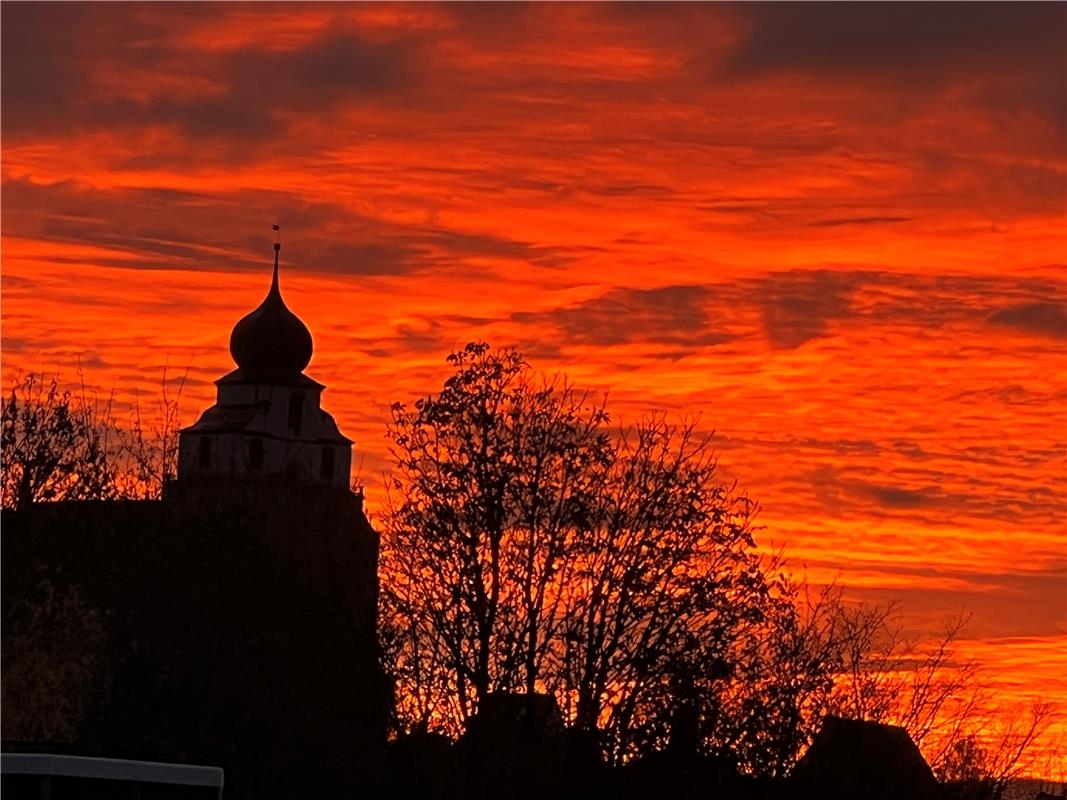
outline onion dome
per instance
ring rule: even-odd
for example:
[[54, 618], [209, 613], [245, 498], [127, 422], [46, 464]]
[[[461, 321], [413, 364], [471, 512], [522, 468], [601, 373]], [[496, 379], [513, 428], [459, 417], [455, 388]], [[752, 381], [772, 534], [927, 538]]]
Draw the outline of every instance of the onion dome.
[[242, 374], [249, 378], [290, 379], [300, 375], [311, 359], [313, 347], [311, 334], [302, 321], [288, 309], [281, 297], [279, 286], [278, 259], [280, 244], [276, 243], [273, 279], [269, 292], [263, 302], [235, 325], [230, 338], [230, 352]]

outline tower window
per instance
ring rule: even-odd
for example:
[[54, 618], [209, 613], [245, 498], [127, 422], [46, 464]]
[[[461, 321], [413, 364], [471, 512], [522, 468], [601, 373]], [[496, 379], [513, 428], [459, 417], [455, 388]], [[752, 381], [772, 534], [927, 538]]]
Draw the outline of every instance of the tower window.
[[254, 437], [249, 443], [249, 468], [253, 470], [260, 470], [263, 465], [263, 440]]
[[300, 436], [302, 424], [302, 415], [304, 400], [304, 393], [300, 391], [293, 391], [290, 396], [288, 414], [288, 427], [293, 430], [294, 435]]
[[201, 469], [206, 469], [210, 467], [212, 459], [212, 439], [205, 436], [200, 438], [199, 443], [199, 465]]
[[323, 447], [321, 457], [320, 472], [321, 478], [325, 479], [332, 480], [334, 475], [334, 449], [331, 447]]

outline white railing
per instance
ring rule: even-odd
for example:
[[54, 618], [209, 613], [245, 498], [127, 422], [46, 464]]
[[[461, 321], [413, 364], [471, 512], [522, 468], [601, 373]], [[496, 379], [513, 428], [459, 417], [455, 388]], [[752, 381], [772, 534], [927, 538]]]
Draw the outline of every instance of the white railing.
[[[5, 777], [17, 775], [40, 779], [42, 797], [50, 796], [52, 779], [99, 780], [117, 781], [138, 784], [148, 783], [190, 788], [190, 797], [222, 797], [224, 770], [217, 767], [117, 759], [34, 753], [0, 753], [0, 775]], [[199, 787], [205, 791], [195, 791], [192, 787]]]

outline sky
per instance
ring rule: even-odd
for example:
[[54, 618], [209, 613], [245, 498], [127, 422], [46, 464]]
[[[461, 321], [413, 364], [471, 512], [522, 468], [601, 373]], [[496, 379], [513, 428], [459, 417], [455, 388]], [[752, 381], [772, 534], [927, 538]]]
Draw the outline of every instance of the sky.
[[2, 239], [2, 369], [5, 386], [20, 372], [47, 370], [150, 406], [166, 373], [172, 383], [188, 370], [181, 401], [186, 425], [213, 400], [213, 381], [233, 368], [226, 345], [234, 322], [260, 302], [269, 285], [274, 223], [282, 225], [282, 294], [313, 332], [316, 351], [307, 373], [327, 386], [323, 403], [356, 444], [354, 463], [372, 511], [388, 458], [389, 405], [435, 391], [447, 374], [444, 356], [472, 339], [521, 348], [534, 368], [608, 394], [609, 408], [622, 423], [658, 409], [716, 431], [722, 472], [760, 502], [761, 546], [784, 547], [794, 572], [815, 582], [837, 581], [855, 596], [898, 600], [917, 630], [932, 631], [960, 613], [972, 614], [961, 650], [978, 658], [1004, 701], [1021, 704], [1036, 696], [1067, 704], [1067, 4], [283, 4], [4, 4], [2, 8]]

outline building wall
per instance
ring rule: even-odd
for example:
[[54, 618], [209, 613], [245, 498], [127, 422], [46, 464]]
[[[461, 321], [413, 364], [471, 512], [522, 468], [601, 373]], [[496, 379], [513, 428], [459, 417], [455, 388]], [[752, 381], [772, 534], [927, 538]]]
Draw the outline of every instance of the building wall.
[[[283, 477], [303, 483], [315, 483], [342, 488], [348, 488], [351, 466], [351, 447], [346, 444], [318, 442], [278, 438], [266, 434], [244, 433], [214, 433], [184, 432], [181, 437], [179, 448], [179, 476], [187, 477], [231, 476], [253, 478]], [[200, 455], [203, 438], [211, 439], [211, 460], [208, 466], [201, 466]], [[251, 451], [253, 440], [258, 440], [262, 449], [262, 463], [255, 469], [251, 462]], [[333, 451], [332, 467], [327, 473], [323, 471], [323, 451], [328, 448]]]
[[[194, 425], [182, 432], [179, 447], [179, 477], [205, 478], [211, 476], [254, 478], [284, 477], [292, 481], [348, 488], [351, 474], [351, 445], [342, 438], [332, 418], [320, 408], [321, 389], [316, 387], [234, 383], [219, 385], [217, 409], [247, 408], [252, 417], [240, 425], [240, 429], [220, 431], [210, 421], [211, 409]], [[207, 459], [201, 453], [205, 438], [210, 441]], [[259, 447], [260, 460], [257, 464], [252, 451]], [[294, 408], [293, 399], [297, 396], [301, 398]]]
[[[34, 719], [37, 709], [20, 707], [43, 697], [68, 718], [35, 736], [84, 754], [217, 765], [225, 768], [227, 798], [354, 796], [383, 745], [391, 693], [379, 664], [377, 638], [377, 535], [366, 521], [356, 494], [319, 487], [286, 487], [217, 482], [179, 484], [166, 501], [41, 504], [21, 512], [3, 511], [2, 601], [6, 611], [2, 652], [5, 746], [11, 746], [11, 721]], [[79, 636], [80, 624], [56, 625], [48, 614], [69, 614], [72, 596], [79, 613], [101, 628], [98, 636]], [[57, 696], [71, 692], [78, 703]], [[39, 639], [49, 646], [26, 646]]]
[[289, 410], [290, 398], [295, 394], [302, 394], [304, 398], [300, 419], [301, 435], [310, 439], [319, 438], [325, 434], [319, 415], [322, 389], [315, 387], [296, 387], [265, 384], [222, 384], [218, 388], [217, 403], [224, 406], [263, 403], [264, 412], [256, 423], [256, 428], [272, 431], [280, 435], [295, 435], [289, 424]]

